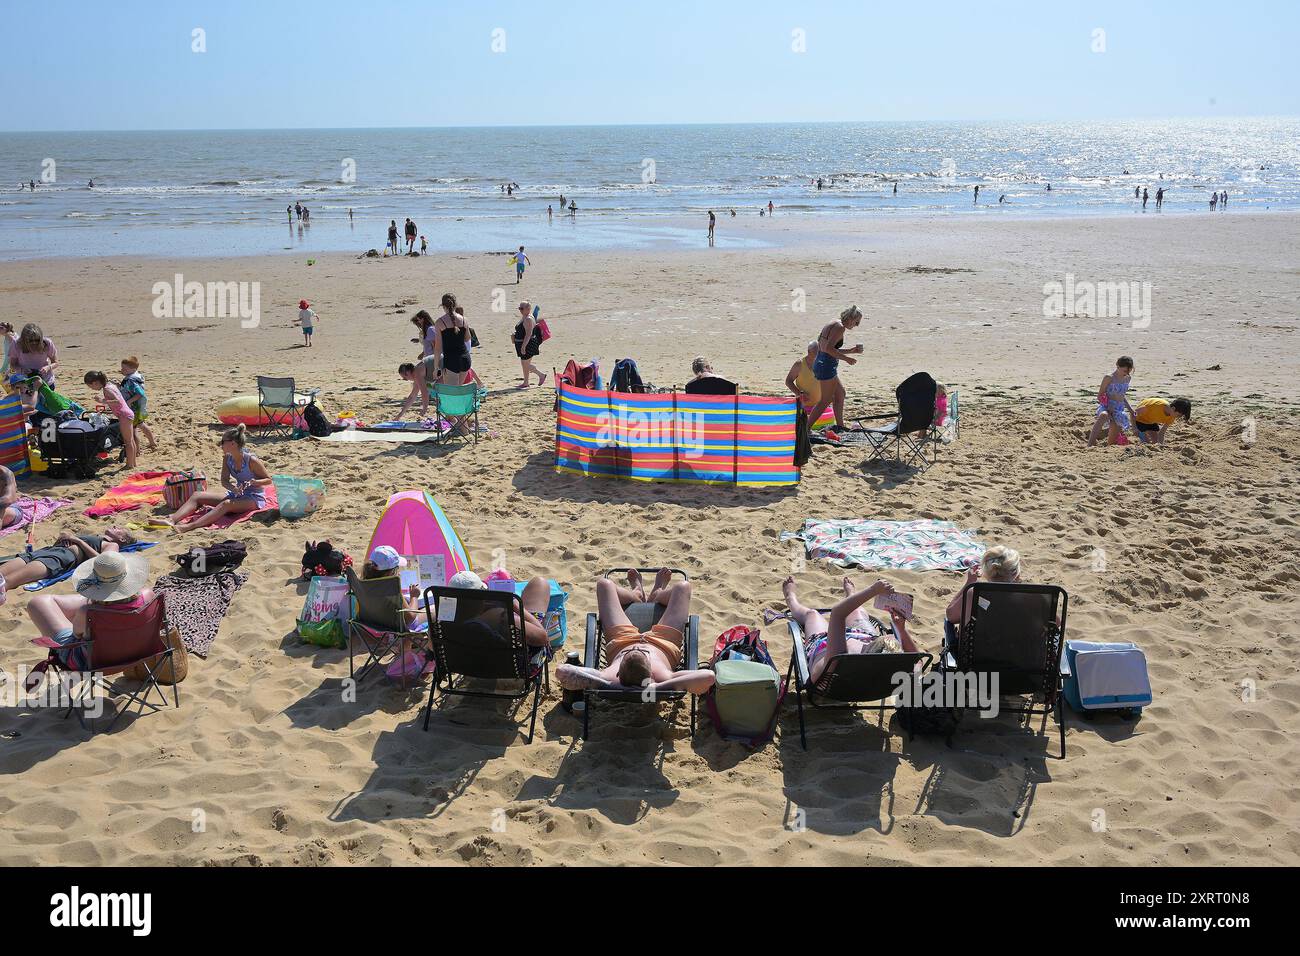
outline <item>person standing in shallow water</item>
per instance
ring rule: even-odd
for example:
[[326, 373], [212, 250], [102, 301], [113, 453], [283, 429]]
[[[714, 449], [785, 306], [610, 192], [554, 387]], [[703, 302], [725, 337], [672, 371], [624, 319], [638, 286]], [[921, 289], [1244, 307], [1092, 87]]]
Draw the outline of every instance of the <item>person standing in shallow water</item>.
[[708, 211], [708, 223], [707, 236], [709, 245], [714, 245], [716, 218], [715, 213], [711, 210]]

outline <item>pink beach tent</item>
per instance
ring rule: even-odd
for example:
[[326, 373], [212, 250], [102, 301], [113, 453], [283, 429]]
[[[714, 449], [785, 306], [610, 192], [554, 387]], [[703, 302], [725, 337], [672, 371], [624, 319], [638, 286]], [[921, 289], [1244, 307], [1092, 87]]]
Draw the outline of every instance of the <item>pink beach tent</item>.
[[378, 547], [385, 545], [393, 547], [399, 555], [411, 556], [428, 555], [443, 555], [448, 579], [461, 570], [473, 570], [470, 561], [458, 535], [438, 503], [425, 492], [412, 490], [397, 493], [391, 496], [376, 526], [366, 552], [367, 558]]

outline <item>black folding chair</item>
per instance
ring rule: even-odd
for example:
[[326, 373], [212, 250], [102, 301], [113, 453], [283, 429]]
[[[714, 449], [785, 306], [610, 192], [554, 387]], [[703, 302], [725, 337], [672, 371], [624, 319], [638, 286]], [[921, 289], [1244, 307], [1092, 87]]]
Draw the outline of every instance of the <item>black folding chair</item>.
[[[583, 690], [584, 709], [582, 738], [587, 740], [593, 705], [598, 701], [639, 704], [647, 703], [640, 688]], [[586, 623], [586, 635], [583, 666], [593, 669], [602, 669], [610, 664], [606, 649], [606, 638], [597, 613], [588, 613]], [[699, 615], [689, 615], [685, 632], [682, 657], [677, 670], [694, 670], [699, 668]], [[665, 606], [648, 602], [638, 602], [627, 606], [624, 610], [630, 623], [642, 632], [647, 632], [662, 616]], [[654, 696], [654, 703], [667, 701], [676, 702], [690, 696], [690, 732], [693, 737], [696, 730], [697, 697], [683, 690], [657, 692]], [[659, 568], [639, 568], [642, 577], [648, 581], [658, 572]], [[632, 568], [613, 568], [605, 572], [605, 577], [627, 573]], [[672, 576], [684, 581], [689, 579], [684, 570], [672, 568]]]
[[[519, 701], [534, 693], [526, 742], [532, 743], [542, 688], [549, 688], [549, 666], [553, 651], [550, 646], [532, 647], [524, 639], [524, 612], [521, 598], [512, 592], [432, 586], [424, 592], [429, 623], [429, 642], [437, 667], [425, 710], [424, 731], [428, 729], [436, 693]], [[466, 678], [500, 681], [520, 681], [521, 689], [515, 692], [469, 690], [455, 683]]]
[[[811, 681], [804, 634], [800, 624], [790, 619], [788, 624], [793, 646], [792, 656], [786, 679], [788, 684], [793, 673], [800, 729], [800, 738], [803, 749], [807, 750], [804, 710], [804, 697], [810, 706], [821, 709], [872, 710], [882, 713], [897, 708], [892, 699], [899, 688], [899, 675], [905, 675], [909, 681], [920, 663], [922, 674], [933, 660], [932, 655], [922, 652], [866, 654], [840, 653], [829, 660], [822, 675], [815, 685]], [[828, 615], [830, 610], [822, 610], [822, 615]]]
[[[891, 451], [896, 462], [910, 465], [917, 464], [923, 469], [936, 462], [940, 436], [935, 421], [935, 405], [937, 394], [937, 383], [927, 372], [917, 372], [898, 386], [895, 392], [899, 408], [896, 414], [870, 416], [856, 420], [860, 431], [864, 434], [870, 447], [869, 461], [878, 458], [885, 460]], [[889, 424], [876, 426], [862, 425], [866, 422], [887, 420]]]
[[[1001, 698], [1017, 698], [1019, 702], [1010, 707], [999, 705], [999, 712], [1043, 717], [1044, 732], [1048, 714], [1055, 714], [1059, 727], [1062, 760], [1066, 754], [1066, 723], [1061, 685], [1070, 672], [1065, 657], [1065, 630], [1069, 595], [1059, 586], [1016, 583], [975, 582], [963, 588], [961, 608], [970, 610], [966, 624], [946, 636], [939, 668], [942, 674], [989, 675], [989, 688]], [[956, 636], [956, 647], [952, 646], [951, 636]], [[959, 711], [959, 719], [969, 704]]]
[[257, 376], [259, 412], [265, 423], [262, 427], [268, 429], [273, 436], [291, 437], [296, 427], [296, 422], [305, 406], [313, 402], [319, 388], [300, 390], [296, 388], [295, 379]]
[[689, 381], [684, 387], [685, 393], [690, 394], [721, 396], [728, 396], [737, 395], [739, 386], [735, 383], [717, 376], [706, 376]]
[[[360, 683], [373, 668], [394, 659], [405, 659], [406, 650], [416, 644], [423, 644], [427, 637], [425, 633], [411, 631], [411, 614], [407, 611], [401, 582], [397, 574], [368, 580], [359, 578], [350, 567], [345, 572], [352, 600], [353, 613], [347, 624], [349, 645], [349, 673], [354, 682]], [[358, 646], [365, 652], [365, 662], [359, 672], [354, 665], [359, 652]], [[403, 690], [406, 685], [405, 667], [403, 669]]]

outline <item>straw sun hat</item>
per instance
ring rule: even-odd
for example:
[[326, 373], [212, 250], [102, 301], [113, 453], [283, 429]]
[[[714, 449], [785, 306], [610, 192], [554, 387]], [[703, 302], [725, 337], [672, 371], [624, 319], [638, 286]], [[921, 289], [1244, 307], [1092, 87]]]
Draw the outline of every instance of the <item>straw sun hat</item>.
[[85, 562], [74, 570], [72, 577], [77, 593], [95, 602], [110, 602], [126, 600], [139, 594], [148, 580], [148, 567], [146, 559], [141, 555], [125, 555], [118, 552], [103, 552], [91, 562]]

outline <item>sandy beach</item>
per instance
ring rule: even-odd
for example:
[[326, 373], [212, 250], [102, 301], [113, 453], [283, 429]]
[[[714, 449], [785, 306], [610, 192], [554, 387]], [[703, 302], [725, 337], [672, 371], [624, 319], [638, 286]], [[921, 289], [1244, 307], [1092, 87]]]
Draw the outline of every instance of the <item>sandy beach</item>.
[[[456, 449], [257, 440], [270, 471], [325, 479], [327, 505], [303, 522], [273, 517], [193, 539], [245, 539], [247, 575], [207, 660], [192, 659], [178, 709], [122, 721], [111, 734], [90, 735], [56, 713], [0, 707], [0, 864], [773, 864], [1294, 865], [1300, 862], [1297, 719], [1300, 709], [1296, 479], [1300, 471], [1299, 214], [1230, 214], [1213, 218], [818, 220], [815, 233], [797, 218], [720, 220], [718, 248], [681, 249], [552, 253], [535, 246], [521, 287], [502, 256], [473, 253], [382, 260], [339, 254], [220, 258], [94, 258], [0, 262], [5, 321], [39, 323], [59, 348], [61, 391], [85, 402], [81, 373], [139, 355], [160, 447], [139, 466], [220, 468], [213, 409], [224, 397], [254, 391], [256, 374], [290, 374], [320, 392], [326, 413], [391, 418], [408, 389], [394, 370], [413, 356], [411, 315], [455, 291], [483, 344], [473, 359], [491, 393], [481, 415], [491, 435]], [[578, 649], [597, 574], [614, 565], [676, 565], [690, 572], [704, 642], [781, 604], [780, 582], [797, 564], [779, 535], [811, 517], [944, 518], [1022, 552], [1025, 580], [1062, 585], [1071, 595], [1067, 638], [1136, 641], [1148, 656], [1155, 701], [1138, 723], [1071, 718], [1068, 759], [1057, 760], [1054, 722], [1044, 736], [1004, 718], [945, 742], [879, 726], [875, 715], [813, 714], [805, 753], [790, 700], [774, 742], [755, 752], [721, 740], [705, 722], [691, 740], [684, 711], [608, 710], [585, 743], [553, 684], [529, 746], [508, 707], [466, 698], [436, 707], [428, 733], [421, 730], [425, 686], [406, 692], [374, 676], [346, 703], [347, 653], [301, 644], [293, 630], [306, 588], [298, 578], [304, 541], [325, 538], [358, 556], [389, 494], [425, 488], [442, 504], [479, 568], [500, 548], [514, 576], [549, 575], [569, 589], [569, 649]], [[960, 393], [962, 434], [924, 474], [865, 465], [862, 451], [817, 447], [796, 492], [664, 486], [557, 475], [553, 469], [553, 388], [521, 390], [509, 335], [519, 299], [540, 303], [553, 331], [539, 365], [632, 356], [654, 384], [683, 383], [696, 354], [755, 394], [780, 394], [785, 373], [823, 324], [851, 303], [864, 310], [862, 361], [844, 373], [851, 415], [890, 412], [894, 386], [921, 369]], [[1083, 448], [1098, 383], [1121, 353], [1135, 357], [1134, 394], [1192, 398], [1196, 413], [1162, 448]], [[260, 282], [262, 316], [256, 329], [225, 318], [155, 318], [151, 287], [180, 273], [188, 280]], [[1045, 283], [1076, 281], [1150, 283], [1150, 319], [1043, 316]], [[938, 651], [944, 608], [963, 580], [958, 573], [851, 571], [855, 581], [884, 576], [917, 598], [915, 633], [924, 650]], [[22, 490], [73, 501], [38, 529], [37, 545], [51, 544], [60, 528], [105, 528], [80, 512], [127, 471], [114, 463], [92, 481], [33, 479]], [[23, 592], [11, 590], [0, 612], [0, 667], [9, 672], [40, 659]], [[803, 594], [825, 607], [845, 572], [812, 561], [795, 575]], [[301, 297], [320, 315], [313, 349], [292, 325]], [[164, 537], [149, 559], [156, 575], [192, 540]], [[791, 647], [781, 622], [763, 632], [783, 668]], [[769, 246], [727, 248], [730, 238], [760, 238]], [[0, 552], [21, 551], [22, 535], [10, 535]]]

